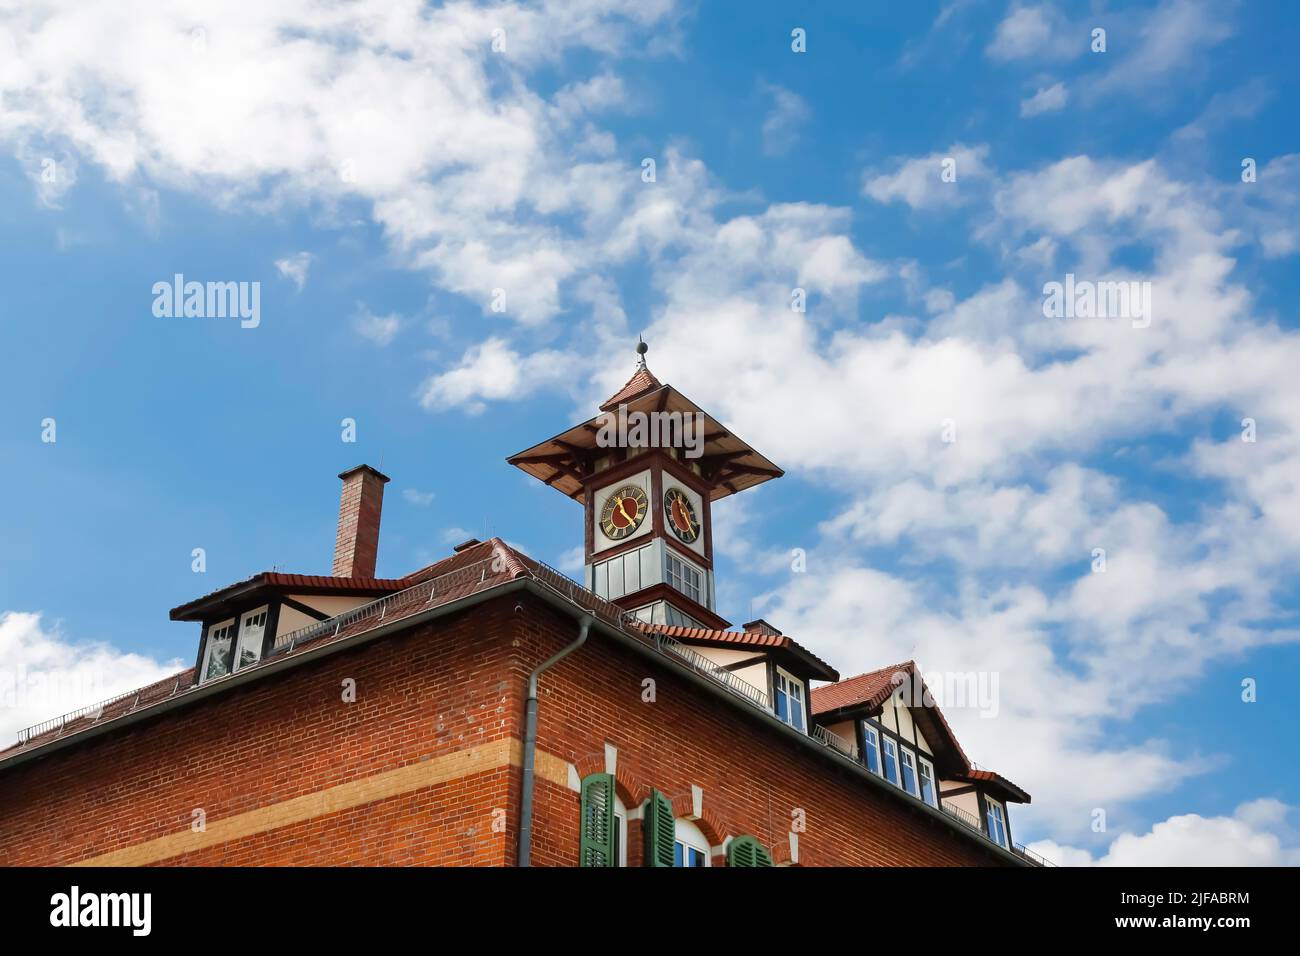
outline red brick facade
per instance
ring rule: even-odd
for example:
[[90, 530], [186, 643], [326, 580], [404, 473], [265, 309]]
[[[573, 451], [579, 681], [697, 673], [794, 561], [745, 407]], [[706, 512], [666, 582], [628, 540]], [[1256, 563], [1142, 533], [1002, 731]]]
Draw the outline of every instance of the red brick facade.
[[[577, 623], [531, 594], [522, 591], [219, 694], [202, 701], [0, 771], [0, 864], [135, 863], [257, 865], [512, 865], [516, 859], [523, 701], [529, 671], [577, 635]], [[656, 787], [672, 799], [680, 815], [691, 814], [693, 785], [704, 791], [699, 827], [716, 847], [728, 836], [754, 835], [780, 862], [789, 858], [792, 812], [800, 809], [807, 828], [797, 838], [802, 865], [986, 865], [1000, 862], [992, 849], [933, 818], [907, 797], [886, 793], [825, 756], [786, 738], [759, 712], [748, 713], [686, 680], [665, 662], [636, 653], [595, 630], [584, 647], [542, 675], [533, 855], [535, 865], [577, 865], [579, 796], [567, 783], [576, 777], [605, 769], [605, 745], [616, 747], [620, 798], [633, 809]], [[628, 864], [641, 862], [639, 820], [629, 821]], [[198, 808], [206, 815], [206, 830], [196, 836], [191, 823]], [[655, 702], [643, 702], [644, 679], [655, 680]], [[356, 702], [343, 702], [345, 680], [356, 681]]]

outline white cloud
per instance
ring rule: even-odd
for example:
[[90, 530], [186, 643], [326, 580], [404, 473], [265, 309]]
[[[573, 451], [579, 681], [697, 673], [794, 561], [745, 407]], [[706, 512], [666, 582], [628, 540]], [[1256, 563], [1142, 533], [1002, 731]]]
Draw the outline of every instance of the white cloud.
[[1040, 88], [1031, 96], [1021, 101], [1019, 114], [1023, 117], [1031, 117], [1062, 109], [1068, 101], [1068, 92], [1063, 82], [1057, 82], [1049, 86]]
[[[968, 184], [971, 180], [980, 181], [989, 171], [987, 165], [988, 147], [984, 143], [971, 147], [955, 143], [945, 151], [897, 161], [890, 172], [868, 171], [864, 177], [863, 194], [882, 203], [900, 201], [915, 209], [932, 209], [947, 205], [955, 205], [970, 199], [971, 193]], [[949, 167], [955, 171], [955, 179], [944, 179], [944, 173]]]
[[304, 287], [313, 258], [311, 252], [301, 251], [277, 260], [274, 264], [281, 275], [294, 282], [300, 292]]
[[1185, 76], [1187, 70], [1195, 68], [1205, 51], [1232, 36], [1235, 28], [1224, 19], [1224, 5], [1198, 0], [1165, 0], [1153, 11], [1140, 10], [1128, 14], [1126, 28], [1137, 35], [1126, 54], [1111, 51], [1103, 55], [1119, 57], [1114, 65], [1100, 79], [1086, 87], [1093, 96], [1100, 99], [1119, 91], [1141, 92], [1148, 100], [1154, 100], [1166, 81]]
[[353, 328], [358, 334], [381, 347], [389, 345], [403, 326], [403, 319], [395, 313], [378, 316], [365, 307], [360, 307], [352, 320]]
[[16, 742], [16, 733], [27, 727], [154, 682], [182, 670], [181, 661], [160, 662], [141, 654], [124, 652], [105, 642], [73, 642], [66, 638], [57, 626], [45, 626], [39, 613], [6, 611], [0, 614], [0, 749]]
[[426, 409], [439, 410], [461, 407], [472, 414], [478, 414], [486, 407], [485, 400], [510, 398], [519, 399], [546, 388], [572, 381], [575, 370], [572, 357], [558, 352], [544, 351], [525, 356], [512, 349], [502, 338], [492, 338], [468, 350], [457, 367], [429, 378], [420, 389], [420, 402]]
[[403, 490], [402, 494], [404, 499], [408, 502], [418, 507], [427, 507], [431, 504], [435, 497], [435, 493], [431, 491], [423, 491], [409, 488]]
[[1078, 56], [1088, 49], [1088, 30], [1067, 20], [1053, 4], [1030, 5], [1014, 3], [998, 26], [994, 36], [986, 49], [987, 54], [995, 60], [1046, 59], [1060, 60]]
[[763, 151], [768, 155], [775, 156], [789, 152], [797, 143], [798, 136], [807, 122], [811, 108], [802, 97], [782, 87], [773, 85], [765, 88], [772, 97], [773, 103], [762, 124]]
[[1098, 858], [1086, 850], [1046, 841], [1031, 844], [1031, 849], [1062, 865], [1081, 866], [1143, 866], [1180, 867], [1293, 866], [1300, 865], [1300, 842], [1287, 822], [1291, 808], [1274, 799], [1264, 798], [1240, 805], [1231, 816], [1206, 817], [1196, 814], [1176, 815], [1156, 824], [1145, 835], [1123, 834], [1113, 840], [1104, 854]]
[[[555, 226], [554, 216], [607, 212], [611, 198], [637, 181], [635, 170], [611, 161], [578, 170], [583, 151], [606, 142], [592, 131], [572, 136], [593, 112], [622, 103], [621, 84], [603, 73], [565, 87], [549, 102], [528, 88], [530, 72], [580, 48], [608, 57], [622, 52], [651, 26], [672, 34], [672, 0], [548, 0], [477, 7], [463, 2], [434, 8], [372, 0], [339, 6], [292, 0], [277, 4], [227, 4], [217, 13], [202, 0], [158, 4], [143, 0], [124, 0], [109, 7], [34, 1], [0, 13], [0, 93], [6, 103], [0, 134], [19, 154], [45, 155], [52, 145], [98, 167], [129, 190], [157, 187], [190, 190], [225, 206], [245, 202], [260, 210], [289, 203], [328, 206], [357, 201], [370, 209], [401, 263], [429, 271], [443, 287], [488, 306], [493, 288], [510, 290], [509, 317], [524, 323], [542, 323], [560, 308], [558, 289], [568, 278], [600, 268], [601, 237], [572, 237]], [[492, 31], [505, 30], [506, 51], [492, 52]]]

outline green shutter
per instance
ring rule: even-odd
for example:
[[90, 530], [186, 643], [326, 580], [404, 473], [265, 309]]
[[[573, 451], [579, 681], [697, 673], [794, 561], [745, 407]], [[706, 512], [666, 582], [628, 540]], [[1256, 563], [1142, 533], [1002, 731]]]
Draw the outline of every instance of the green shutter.
[[751, 836], [745, 835], [734, 839], [729, 843], [727, 851], [727, 866], [732, 867], [771, 867], [773, 863], [770, 855], [757, 839]]
[[659, 790], [652, 790], [643, 816], [643, 829], [645, 837], [645, 865], [655, 867], [672, 867], [674, 863], [675, 821], [671, 802]]
[[614, 778], [611, 774], [599, 773], [586, 777], [581, 783], [581, 816], [580, 865], [584, 867], [613, 867], [618, 865], [614, 855], [615, 824], [614, 809], [615, 800]]

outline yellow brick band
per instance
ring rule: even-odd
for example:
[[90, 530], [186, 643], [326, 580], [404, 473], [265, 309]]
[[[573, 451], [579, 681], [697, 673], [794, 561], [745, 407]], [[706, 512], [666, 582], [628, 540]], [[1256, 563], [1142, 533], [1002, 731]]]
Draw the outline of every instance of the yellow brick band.
[[[522, 742], [515, 738], [504, 738], [324, 789], [219, 820], [208, 822], [204, 832], [183, 831], [69, 864], [75, 866], [142, 866], [257, 834], [491, 770], [522, 765]], [[536, 776], [563, 787], [568, 781], [568, 764], [558, 757], [539, 751], [536, 756]]]

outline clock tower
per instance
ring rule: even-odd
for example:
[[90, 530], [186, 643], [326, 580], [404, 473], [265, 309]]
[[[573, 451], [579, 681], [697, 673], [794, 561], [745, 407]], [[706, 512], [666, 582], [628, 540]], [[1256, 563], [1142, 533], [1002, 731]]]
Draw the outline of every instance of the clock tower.
[[632, 378], [600, 408], [600, 414], [508, 459], [510, 463], [585, 506], [584, 586], [650, 623], [723, 629], [730, 625], [716, 613], [711, 503], [782, 475], [783, 471], [671, 386], [663, 384], [646, 367], [646, 343], [638, 342], [638, 362]]

